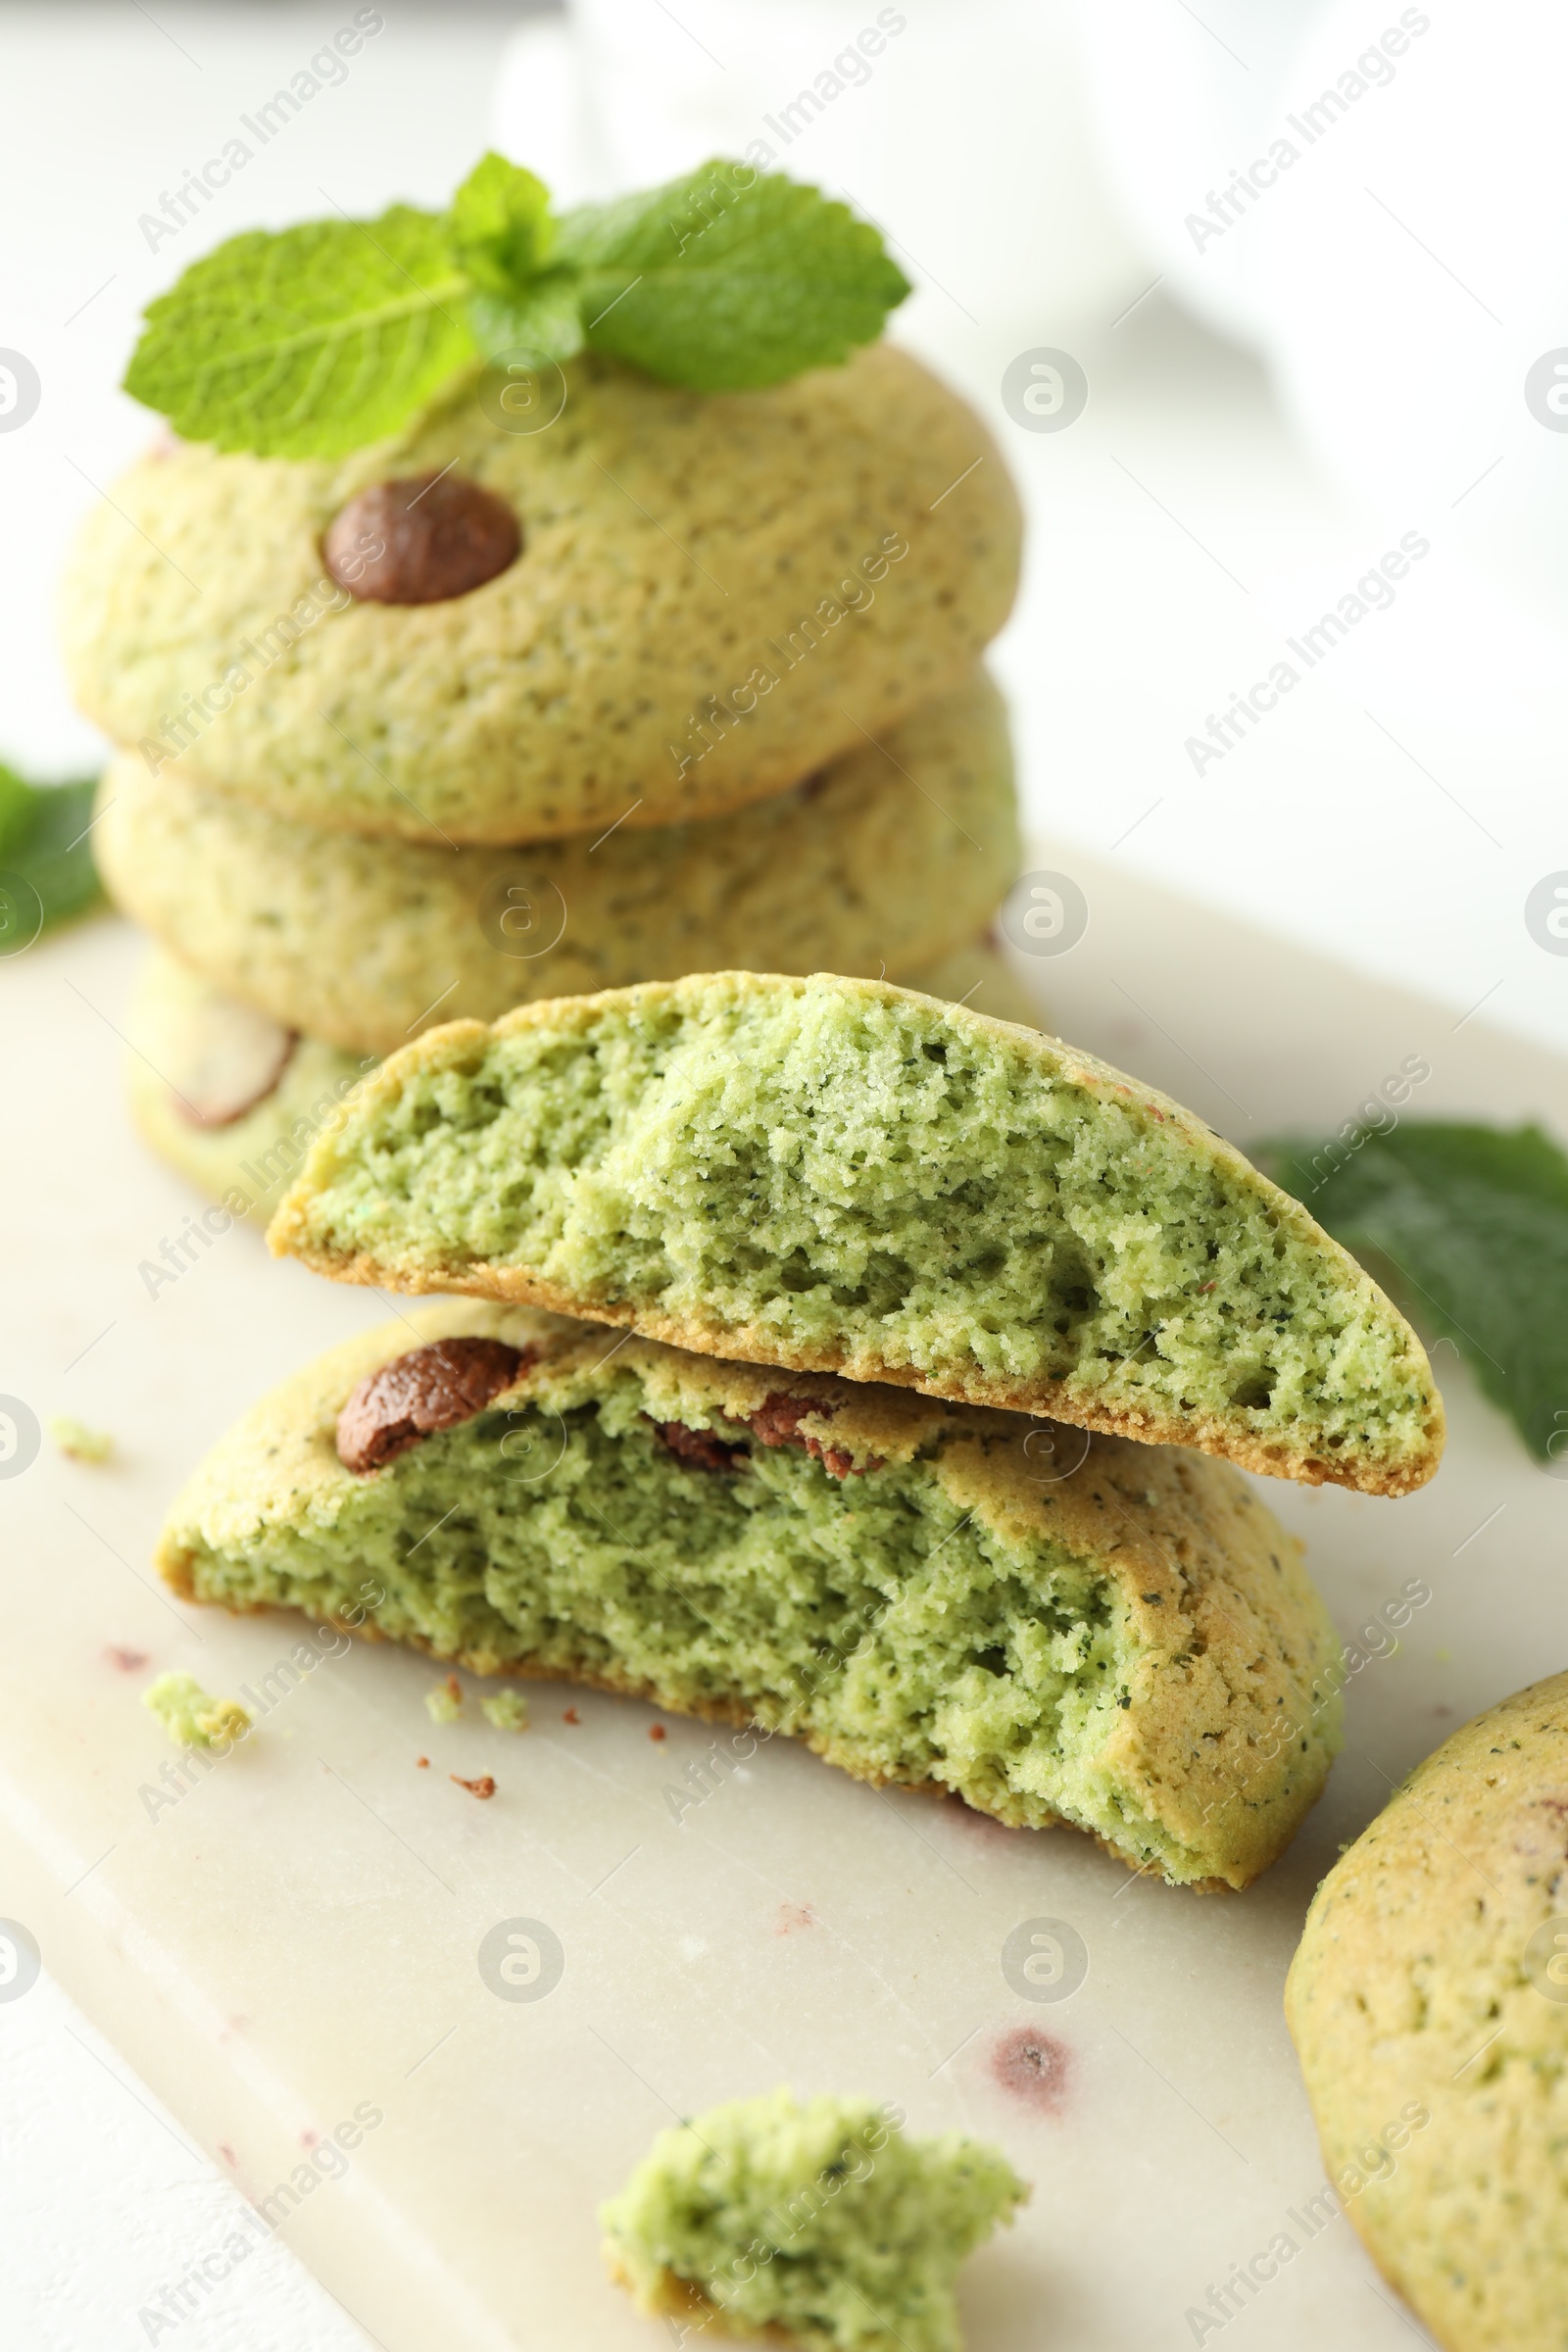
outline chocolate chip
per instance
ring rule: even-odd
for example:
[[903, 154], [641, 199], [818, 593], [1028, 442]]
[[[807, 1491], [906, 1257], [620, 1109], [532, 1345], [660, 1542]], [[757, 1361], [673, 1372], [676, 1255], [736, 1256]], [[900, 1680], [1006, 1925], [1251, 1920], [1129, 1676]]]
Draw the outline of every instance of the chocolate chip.
[[373, 1470], [413, 1446], [423, 1437], [459, 1424], [479, 1412], [534, 1360], [536, 1351], [481, 1337], [456, 1337], [422, 1346], [379, 1367], [359, 1384], [342, 1409], [337, 1422], [336, 1448], [343, 1465], [357, 1474]]
[[353, 498], [334, 517], [323, 540], [323, 561], [330, 575], [357, 600], [406, 606], [452, 600], [472, 591], [508, 568], [520, 553], [523, 537], [516, 514], [503, 500], [466, 476], [449, 471], [377, 483]]
[[735, 1456], [746, 1451], [743, 1446], [726, 1444], [710, 1431], [697, 1429], [681, 1423], [653, 1421], [651, 1425], [661, 1443], [683, 1462], [708, 1472], [730, 1472], [736, 1468]]
[[815, 1412], [821, 1418], [828, 1418], [834, 1408], [817, 1404], [815, 1400], [789, 1396], [785, 1393], [771, 1393], [749, 1418], [749, 1426], [763, 1445], [770, 1446], [790, 1445], [805, 1448], [808, 1441], [800, 1434], [799, 1425], [807, 1413]]
[[259, 1011], [212, 992], [183, 1015], [176, 1033], [164, 1042], [161, 1064], [169, 1081], [175, 1112], [188, 1126], [215, 1130], [232, 1124], [269, 1098], [280, 1084], [299, 1043], [298, 1036]]
[[882, 1457], [870, 1456], [863, 1465], [858, 1465], [845, 1449], [823, 1446], [820, 1440], [800, 1430], [800, 1421], [808, 1414], [826, 1420], [838, 1407], [817, 1399], [797, 1397], [778, 1391], [768, 1395], [749, 1419], [749, 1426], [765, 1446], [791, 1446], [806, 1451], [820, 1462], [831, 1475], [841, 1481], [884, 1466]]

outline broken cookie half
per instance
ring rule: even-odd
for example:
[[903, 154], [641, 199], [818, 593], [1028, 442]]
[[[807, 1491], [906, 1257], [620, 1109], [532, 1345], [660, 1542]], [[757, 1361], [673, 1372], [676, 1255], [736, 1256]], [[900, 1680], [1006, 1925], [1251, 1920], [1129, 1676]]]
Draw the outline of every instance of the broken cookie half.
[[159, 1546], [162, 1571], [182, 1595], [234, 1608], [296, 1605], [318, 1620], [359, 1623], [367, 1579], [382, 1594], [363, 1628], [484, 1672], [559, 1677], [645, 1697], [674, 1711], [790, 1733], [860, 1780], [949, 1791], [1009, 1826], [1082, 1828], [1128, 1862], [1179, 1884], [1245, 1886], [1281, 1852], [1320, 1790], [1339, 1740], [1338, 1642], [1294, 1543], [1226, 1464], [889, 1388], [710, 1358], [535, 1311], [449, 1300], [338, 1348], [270, 1394], [218, 1445], [173, 1506]]
[[530, 1004], [493, 1024], [452, 1023], [393, 1054], [328, 1125], [271, 1224], [270, 1243], [333, 1278], [413, 1292], [468, 1293], [618, 1324], [683, 1348], [1043, 1415], [1157, 1444], [1191, 1446], [1267, 1474], [1396, 1495], [1430, 1479], [1443, 1449], [1443, 1406], [1419, 1342], [1388, 1298], [1309, 1215], [1191, 1112], [1055, 1039], [882, 982], [721, 972]]

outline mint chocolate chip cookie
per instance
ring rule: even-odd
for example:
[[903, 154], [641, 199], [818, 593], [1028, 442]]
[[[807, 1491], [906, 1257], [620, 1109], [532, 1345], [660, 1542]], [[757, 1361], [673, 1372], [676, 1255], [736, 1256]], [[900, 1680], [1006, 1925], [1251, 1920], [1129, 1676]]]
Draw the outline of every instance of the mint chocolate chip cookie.
[[1038, 1413], [1149, 1441], [1196, 1446], [1270, 1474], [1399, 1494], [1431, 1477], [1441, 1453], [1444, 1414], [1423, 1350], [1402, 1317], [1348, 1253], [1236, 1151], [1176, 1103], [1063, 1044], [885, 983], [726, 972], [523, 1007], [490, 1028], [462, 1022], [431, 1032], [385, 1062], [318, 1143], [270, 1229], [271, 1246], [335, 1278], [412, 1291], [470, 1292], [615, 1322], [680, 1346]]
[[162, 1571], [184, 1596], [240, 1610], [274, 1604], [358, 1623], [367, 1582], [379, 1593], [366, 1628], [485, 1672], [562, 1677], [650, 1698], [674, 1711], [789, 1733], [859, 1779], [944, 1789], [1013, 1827], [1068, 1823], [1169, 1881], [1245, 1886], [1282, 1850], [1320, 1789], [1338, 1740], [1338, 1642], [1292, 1542], [1228, 1465], [891, 1389], [700, 1356], [531, 1311], [448, 1300], [337, 1348], [266, 1397], [216, 1446], [172, 1507], [159, 1546]]
[[1462, 1728], [1415, 1770], [1320, 1886], [1287, 1985], [1287, 2013], [1316, 2120], [1331, 2183], [1379, 2267], [1449, 2352], [1559, 2352], [1568, 2303], [1568, 2138], [1562, 2120], [1568, 2070], [1568, 1675], [1559, 1674], [1504, 1700]]
[[[877, 343], [847, 362], [767, 389], [705, 394], [659, 383], [592, 354], [567, 365], [561, 414], [541, 431], [512, 431], [488, 410], [472, 374], [395, 438], [338, 460], [268, 459], [177, 443], [141, 461], [84, 524], [63, 600], [66, 654], [81, 707], [146, 765], [313, 824], [398, 835], [425, 846], [520, 841], [710, 815], [781, 792], [965, 678], [1009, 611], [1018, 569], [1019, 508], [999, 454], [975, 413], [902, 350]], [[405, 526], [433, 497], [463, 511], [412, 552]]]
[[284, 1024], [354, 1053], [388, 1054], [432, 1022], [496, 1017], [520, 1002], [737, 965], [804, 973], [823, 968], [904, 979], [988, 924], [1018, 869], [1016, 808], [1004, 708], [994, 686], [979, 672], [785, 793], [733, 816], [508, 849], [455, 849], [312, 826], [166, 773], [154, 779], [132, 754], [117, 759], [103, 782], [93, 840], [114, 900], [214, 984]]

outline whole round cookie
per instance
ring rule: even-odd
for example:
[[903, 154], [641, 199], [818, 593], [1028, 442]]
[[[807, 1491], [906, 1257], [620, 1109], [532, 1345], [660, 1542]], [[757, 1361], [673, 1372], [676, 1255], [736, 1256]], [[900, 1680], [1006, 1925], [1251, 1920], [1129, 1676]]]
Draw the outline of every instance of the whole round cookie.
[[520, 1003], [705, 969], [750, 968], [902, 975], [983, 929], [1018, 869], [1016, 812], [1004, 707], [993, 684], [979, 672], [789, 792], [735, 814], [633, 833], [629, 827], [518, 849], [432, 847], [309, 826], [203, 787], [149, 776], [135, 756], [121, 756], [104, 776], [94, 839], [100, 869], [117, 904], [223, 991], [263, 1009], [282, 1023], [355, 1052], [390, 1053], [427, 1025], [459, 1017], [493, 1018]]
[[1330, 1873], [1315, 1897], [1287, 1985], [1287, 2010], [1329, 2170], [1328, 2211], [1346, 2210], [1378, 2265], [1448, 2352], [1561, 2352], [1568, 2301], [1568, 1673], [1537, 1684], [1469, 1722], [1420, 1766]]
[[[176, 757], [183, 775], [307, 821], [437, 843], [532, 841], [623, 822], [646, 827], [732, 808], [780, 791], [963, 677], [1008, 612], [1017, 577], [1020, 513], [1001, 457], [976, 415], [906, 352], [884, 343], [770, 390], [701, 396], [588, 356], [565, 369], [560, 413], [537, 431], [507, 430], [477, 376], [398, 438], [340, 462], [292, 463], [174, 444], [142, 460], [85, 523], [63, 600], [66, 657], [83, 710], [160, 773]], [[511, 511], [520, 552], [467, 592], [406, 602], [430, 583], [413, 579], [385, 514], [425, 495], [451, 499], [457, 483]], [[399, 577], [376, 581], [395, 554]]]
[[[223, 993], [160, 947], [143, 965], [129, 1016], [133, 1052], [124, 1058], [125, 1085], [134, 1121], [153, 1150], [213, 1200], [265, 1226], [329, 1115], [377, 1060], [296, 1032]], [[1042, 1020], [991, 939], [968, 942], [909, 975], [909, 984], [929, 995], [966, 1003], [999, 1018], [1039, 1026]]]

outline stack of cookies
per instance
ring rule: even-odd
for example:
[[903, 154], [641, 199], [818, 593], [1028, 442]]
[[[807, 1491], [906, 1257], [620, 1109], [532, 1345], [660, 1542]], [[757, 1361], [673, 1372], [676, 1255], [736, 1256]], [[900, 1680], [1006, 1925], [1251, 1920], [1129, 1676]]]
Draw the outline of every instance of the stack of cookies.
[[431, 1026], [578, 992], [717, 969], [886, 976], [1011, 1017], [1032, 1018], [984, 934], [1017, 868], [1016, 810], [1004, 712], [978, 660], [1010, 607], [1018, 568], [1019, 512], [998, 453], [974, 414], [905, 352], [882, 343], [771, 389], [705, 396], [587, 355], [518, 399], [469, 379], [398, 438], [338, 461], [265, 459], [168, 441], [137, 466], [85, 528], [66, 600], [67, 652], [82, 707], [122, 748], [104, 776], [94, 840], [109, 892], [159, 943], [134, 1016], [133, 1108], [153, 1146], [237, 1213], [267, 1213], [332, 1108], [370, 1064]]

